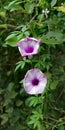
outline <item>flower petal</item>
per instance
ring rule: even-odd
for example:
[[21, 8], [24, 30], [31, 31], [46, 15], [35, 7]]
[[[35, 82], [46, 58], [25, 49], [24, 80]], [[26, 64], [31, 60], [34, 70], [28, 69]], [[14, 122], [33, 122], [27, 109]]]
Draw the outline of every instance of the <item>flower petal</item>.
[[22, 56], [26, 56], [33, 55], [38, 53], [38, 49], [41, 42], [41, 41], [34, 38], [28, 37], [25, 38], [19, 41], [17, 45], [20, 52]]
[[[30, 70], [26, 73], [26, 74], [24, 78], [24, 84], [23, 85], [26, 92], [30, 94], [39, 94], [43, 92], [47, 83], [47, 79], [44, 73], [42, 73], [39, 69], [35, 68]], [[33, 80], [34, 82], [36, 78], [36, 82], [34, 83], [32, 83]], [[37, 83], [37, 79], [39, 82], [40, 83]]]

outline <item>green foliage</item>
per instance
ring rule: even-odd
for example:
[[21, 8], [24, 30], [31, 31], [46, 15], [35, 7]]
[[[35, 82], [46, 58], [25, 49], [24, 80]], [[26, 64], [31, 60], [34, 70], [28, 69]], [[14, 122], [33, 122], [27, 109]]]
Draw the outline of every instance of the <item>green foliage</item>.
[[54, 31], [56, 32], [50, 31], [45, 35], [43, 35], [42, 40], [44, 43], [52, 45], [59, 44], [63, 43], [64, 42], [64, 38], [63, 34], [57, 31], [58, 32]]
[[23, 69], [24, 68], [26, 63], [29, 63], [27, 64], [31, 63], [31, 61], [25, 58], [23, 58], [23, 61], [20, 61], [16, 63], [16, 67], [15, 70], [16, 72], [19, 68]]
[[31, 117], [30, 118], [30, 122], [29, 120], [28, 125], [33, 125], [33, 129], [35, 129], [37, 127], [38, 130], [40, 130], [41, 124], [40, 125], [40, 120], [44, 119], [43, 118], [43, 116], [40, 109], [36, 111], [33, 111]]
[[[65, 4], [64, 0], [12, 0], [1, 0], [0, 3], [0, 130], [65, 130]], [[41, 70], [46, 74], [47, 78], [47, 85], [44, 92], [42, 94], [38, 95], [30, 95], [26, 94], [23, 88], [23, 79], [25, 75], [26, 72], [30, 69], [35, 67], [40, 69]], [[33, 56], [32, 59], [28, 59], [28, 57], [22, 57], [19, 52], [17, 47], [17, 43], [22, 39], [26, 37], [27, 36], [34, 37], [38, 39], [41, 39], [41, 43], [40, 47], [38, 51], [38, 54]]]
[[30, 3], [26, 3], [24, 7], [25, 7], [26, 12], [30, 14], [32, 13], [34, 8], [34, 3], [33, 5], [30, 1]]
[[57, 2], [57, 0], [52, 0], [51, 3], [51, 7], [53, 7]]
[[5, 40], [7, 45], [9, 45], [13, 47], [17, 46], [17, 42], [26, 36], [29, 36], [29, 32], [26, 26], [27, 25], [20, 25], [22, 26], [18, 26], [17, 29], [21, 28], [21, 30], [20, 31], [16, 31], [12, 32], [13, 33], [9, 35]]
[[64, 130], [64, 125], [59, 125], [58, 128], [58, 130]]

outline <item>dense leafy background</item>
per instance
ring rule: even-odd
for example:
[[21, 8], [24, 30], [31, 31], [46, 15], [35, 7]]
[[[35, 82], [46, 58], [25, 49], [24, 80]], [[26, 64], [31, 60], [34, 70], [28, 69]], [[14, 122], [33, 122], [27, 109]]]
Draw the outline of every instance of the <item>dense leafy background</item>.
[[[0, 130], [65, 130], [65, 5], [64, 0], [5, 0], [0, 0]], [[44, 93], [40, 95], [35, 95], [33, 96], [26, 94], [23, 88], [23, 79], [26, 72], [33, 67], [36, 67], [41, 69], [47, 76], [48, 82]], [[31, 60], [27, 58], [28, 57], [24, 58], [21, 57], [17, 47], [17, 43], [18, 41], [27, 36], [29, 36], [42, 39], [41, 40], [41, 46], [40, 46], [38, 55], [35, 55]], [[46, 12], [46, 7], [49, 11], [49, 13]]]

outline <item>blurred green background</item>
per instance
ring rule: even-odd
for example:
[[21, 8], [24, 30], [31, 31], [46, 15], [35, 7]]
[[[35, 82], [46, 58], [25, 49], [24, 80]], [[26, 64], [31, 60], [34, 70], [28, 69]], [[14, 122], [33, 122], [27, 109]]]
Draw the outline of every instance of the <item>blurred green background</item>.
[[[65, 130], [65, 1], [63, 0], [5, 0], [0, 0], [0, 130]], [[48, 80], [46, 88], [44, 93], [40, 95], [29, 95], [25, 93], [22, 82], [26, 72], [33, 67], [39, 68], [41, 70], [46, 74]], [[18, 41], [27, 36], [33, 37], [41, 39], [41, 46], [40, 46], [38, 55], [35, 55], [31, 60], [26, 57], [22, 58], [18, 50], [17, 45]]]

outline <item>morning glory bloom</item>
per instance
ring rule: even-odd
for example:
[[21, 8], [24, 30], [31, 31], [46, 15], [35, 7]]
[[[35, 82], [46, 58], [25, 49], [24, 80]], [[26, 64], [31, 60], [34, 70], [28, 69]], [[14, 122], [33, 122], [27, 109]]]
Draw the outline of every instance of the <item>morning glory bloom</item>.
[[26, 92], [26, 93], [31, 94], [41, 94], [44, 90], [47, 82], [47, 78], [44, 73], [40, 71], [40, 69], [35, 68], [33, 69], [32, 69], [28, 71], [27, 72], [24, 78], [23, 83], [24, 88]]
[[19, 41], [17, 45], [20, 52], [22, 56], [31, 56], [38, 53], [38, 49], [40, 45], [40, 43], [41, 41], [31, 37], [27, 37]]

